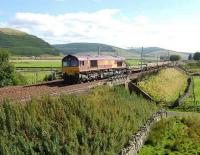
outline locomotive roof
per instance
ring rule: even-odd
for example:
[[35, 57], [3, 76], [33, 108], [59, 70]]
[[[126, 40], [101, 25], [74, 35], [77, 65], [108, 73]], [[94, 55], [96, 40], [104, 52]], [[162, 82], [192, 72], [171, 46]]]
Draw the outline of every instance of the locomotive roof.
[[68, 55], [65, 57], [72, 56], [76, 57], [79, 61], [90, 60], [116, 60], [120, 61], [125, 60], [125, 58], [117, 56], [112, 56], [106, 55], [100, 56], [102, 55], [98, 56], [92, 56], [88, 55], [86, 56], [74, 55]]

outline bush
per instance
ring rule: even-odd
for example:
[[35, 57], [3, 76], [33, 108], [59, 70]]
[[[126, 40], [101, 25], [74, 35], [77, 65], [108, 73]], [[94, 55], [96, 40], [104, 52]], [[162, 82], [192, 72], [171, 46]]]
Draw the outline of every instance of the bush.
[[182, 58], [181, 57], [180, 55], [170, 55], [170, 61], [178, 61]]
[[0, 50], [0, 87], [11, 85], [13, 85], [14, 81], [14, 71], [15, 71], [13, 66], [9, 63], [9, 52], [7, 50], [1, 49]]
[[0, 87], [2, 87], [12, 85], [22, 84], [26, 84], [26, 82], [25, 78], [20, 75], [19, 74], [15, 72], [15, 68], [14, 67], [10, 62], [9, 64], [9, 51], [4, 49], [0, 49]]
[[200, 60], [200, 52], [196, 52], [195, 54], [194, 52], [193, 59], [196, 60]]
[[56, 77], [54, 72], [53, 74], [45, 75], [44, 81], [49, 81], [56, 80]]

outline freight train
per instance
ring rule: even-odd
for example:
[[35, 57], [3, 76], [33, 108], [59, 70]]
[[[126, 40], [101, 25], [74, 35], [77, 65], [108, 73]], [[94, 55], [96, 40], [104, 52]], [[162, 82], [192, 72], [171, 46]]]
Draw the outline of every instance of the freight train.
[[[111, 77], [121, 75], [128, 75], [129, 73], [133, 73], [139, 71], [141, 71], [141, 69], [134, 70], [129, 69], [127, 65], [126, 66], [125, 58], [121, 57], [109, 56], [84, 56], [66, 55], [62, 60], [62, 68], [63, 78], [65, 83], [71, 83], [69, 84], [75, 83], [92, 81]], [[160, 66], [164, 65], [163, 61], [162, 63], [158, 62], [161, 64], [155, 63], [147, 65], [146, 64], [145, 70], [149, 69], [147, 68], [152, 68], [159, 65]]]

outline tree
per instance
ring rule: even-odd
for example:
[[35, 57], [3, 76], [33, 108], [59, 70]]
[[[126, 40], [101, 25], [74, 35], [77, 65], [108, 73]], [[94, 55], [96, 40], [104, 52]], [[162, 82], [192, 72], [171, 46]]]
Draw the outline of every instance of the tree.
[[170, 61], [179, 61], [181, 59], [180, 55], [170, 55]]
[[200, 52], [196, 52], [195, 54], [194, 52], [193, 59], [196, 60], [200, 60]]
[[189, 54], [188, 59], [188, 60], [192, 60], [192, 54]]
[[4, 49], [0, 49], [0, 87], [11, 85], [15, 84], [15, 70], [13, 66], [9, 63], [9, 53], [8, 51]]

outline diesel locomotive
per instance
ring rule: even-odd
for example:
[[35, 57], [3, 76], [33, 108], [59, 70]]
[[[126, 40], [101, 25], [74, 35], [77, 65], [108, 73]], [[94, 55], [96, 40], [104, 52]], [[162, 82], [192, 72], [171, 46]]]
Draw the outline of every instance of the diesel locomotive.
[[114, 76], [125, 74], [128, 72], [126, 63], [125, 62], [125, 58], [121, 57], [109, 56], [84, 56], [66, 55], [62, 60], [62, 66], [63, 78], [66, 83], [76, 83], [90, 81], [102, 79]]

